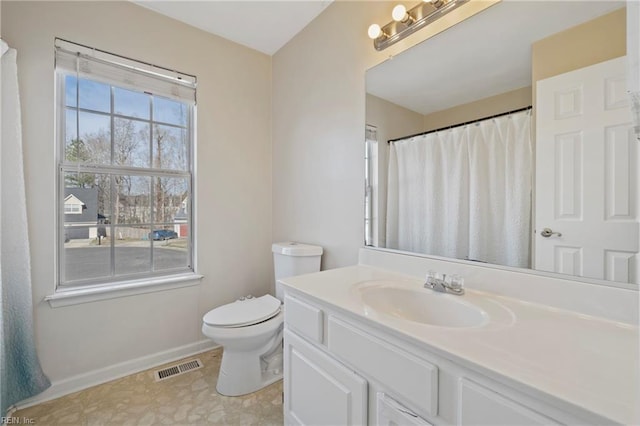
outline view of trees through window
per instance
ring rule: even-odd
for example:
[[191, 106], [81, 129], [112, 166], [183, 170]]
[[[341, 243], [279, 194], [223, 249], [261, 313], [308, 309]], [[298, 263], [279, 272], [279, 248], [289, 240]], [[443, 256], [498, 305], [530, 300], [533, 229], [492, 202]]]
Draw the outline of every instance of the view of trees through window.
[[[62, 169], [64, 213], [64, 247], [61, 283], [118, 279], [122, 276], [144, 274], [173, 269], [191, 269], [190, 240], [190, 185], [191, 175], [190, 106], [178, 101], [70, 75], [63, 75], [64, 111], [62, 115], [64, 129]], [[82, 214], [68, 215], [71, 203], [82, 206]]]

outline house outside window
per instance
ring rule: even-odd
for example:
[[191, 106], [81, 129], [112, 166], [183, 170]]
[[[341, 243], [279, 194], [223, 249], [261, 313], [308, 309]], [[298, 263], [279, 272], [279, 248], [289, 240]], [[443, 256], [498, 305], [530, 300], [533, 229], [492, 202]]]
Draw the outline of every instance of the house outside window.
[[193, 169], [195, 90], [195, 77], [168, 70], [62, 40], [56, 38], [56, 58], [58, 137], [58, 227], [58, 289], [88, 285], [106, 284], [193, 272]]
[[74, 195], [70, 194], [65, 197], [64, 204], [64, 211], [65, 215], [70, 214], [82, 214], [85, 204]]

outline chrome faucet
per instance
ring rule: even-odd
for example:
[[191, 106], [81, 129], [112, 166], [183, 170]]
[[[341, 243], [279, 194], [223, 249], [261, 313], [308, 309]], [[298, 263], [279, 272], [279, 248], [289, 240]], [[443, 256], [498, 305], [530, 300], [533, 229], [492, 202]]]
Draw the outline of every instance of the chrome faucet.
[[447, 293], [457, 295], [463, 295], [465, 291], [463, 287], [463, 278], [456, 274], [447, 275], [431, 271], [429, 271], [426, 277], [426, 281], [423, 287], [431, 289], [437, 292]]

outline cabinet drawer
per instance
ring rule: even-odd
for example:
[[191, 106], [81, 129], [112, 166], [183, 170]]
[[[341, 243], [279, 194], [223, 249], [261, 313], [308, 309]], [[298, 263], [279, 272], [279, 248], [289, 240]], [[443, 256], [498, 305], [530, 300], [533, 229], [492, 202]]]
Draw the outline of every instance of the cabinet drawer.
[[323, 314], [322, 310], [298, 299], [288, 295], [285, 298], [285, 322], [288, 328], [305, 337], [314, 342], [322, 343], [323, 339]]
[[476, 426], [487, 425], [495, 426], [526, 425], [554, 425], [558, 424], [549, 418], [540, 414], [513, 400], [493, 390], [464, 378], [460, 382], [459, 415], [459, 426], [472, 425]]
[[387, 390], [412, 408], [427, 416], [437, 416], [438, 398], [438, 368], [422, 359], [393, 346], [354, 327], [334, 317], [329, 317], [328, 324], [328, 350], [353, 366], [359, 371], [383, 384]]

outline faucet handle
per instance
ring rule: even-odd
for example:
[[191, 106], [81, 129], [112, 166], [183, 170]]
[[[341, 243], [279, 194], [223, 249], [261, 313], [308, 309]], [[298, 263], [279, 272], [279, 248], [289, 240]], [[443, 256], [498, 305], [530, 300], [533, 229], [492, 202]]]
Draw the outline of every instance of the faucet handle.
[[446, 283], [447, 285], [452, 291], [457, 292], [463, 292], [464, 286], [464, 279], [461, 275], [457, 274], [450, 274], [450, 275], [446, 277]]
[[444, 280], [445, 276], [445, 275], [436, 271], [430, 270], [427, 273], [426, 277], [427, 281], [434, 280]]

